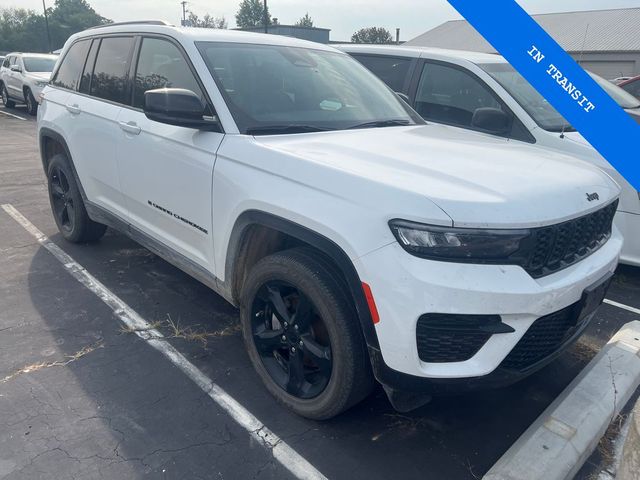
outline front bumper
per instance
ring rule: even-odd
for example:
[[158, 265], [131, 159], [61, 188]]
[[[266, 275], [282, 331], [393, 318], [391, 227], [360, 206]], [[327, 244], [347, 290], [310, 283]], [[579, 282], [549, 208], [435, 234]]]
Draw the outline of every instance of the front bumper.
[[[524, 371], [506, 372], [497, 369], [536, 320], [577, 303], [580, 299], [584, 290], [616, 268], [623, 238], [615, 227], [610, 239], [598, 250], [578, 263], [551, 275], [535, 279], [518, 266], [474, 265], [432, 261], [411, 256], [395, 242], [357, 259], [355, 263], [361, 278], [370, 285], [380, 317], [376, 328], [380, 349], [370, 348], [373, 367], [379, 382], [403, 390], [402, 385], [411, 385], [410, 390], [432, 390], [435, 385], [449, 383], [453, 379], [464, 380], [468, 387], [475, 383], [490, 384], [505, 384], [527, 375], [551, 360], [549, 356]], [[464, 314], [471, 315], [500, 315], [502, 322], [513, 328], [513, 333], [493, 334], [472, 357], [464, 361], [440, 363], [427, 363], [420, 359], [416, 338], [416, 328], [419, 317], [426, 313]], [[559, 353], [581, 333], [581, 328], [554, 353]], [[426, 383], [429, 387], [417, 388], [421, 383]]]

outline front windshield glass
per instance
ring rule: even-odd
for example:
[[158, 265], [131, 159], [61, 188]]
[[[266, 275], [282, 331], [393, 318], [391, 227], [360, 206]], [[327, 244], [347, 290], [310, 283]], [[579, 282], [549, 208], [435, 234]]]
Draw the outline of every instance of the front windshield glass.
[[640, 101], [630, 94], [621, 88], [605, 79], [591, 72], [587, 72], [605, 91], [620, 106], [625, 109], [629, 109], [640, 108]]
[[568, 132], [572, 129], [561, 114], [541, 95], [531, 85], [528, 81], [509, 64], [505, 63], [492, 63], [478, 65], [496, 80], [520, 105], [533, 119], [540, 127], [548, 131], [559, 132], [563, 130]]
[[252, 135], [305, 132], [414, 124], [424, 122], [381, 81], [348, 55], [329, 51], [275, 45], [198, 42], [198, 47], [211, 73], [224, 96], [240, 132]]
[[56, 58], [52, 57], [32, 57], [24, 56], [23, 59], [24, 66], [26, 71], [31, 72], [52, 72], [56, 62]]

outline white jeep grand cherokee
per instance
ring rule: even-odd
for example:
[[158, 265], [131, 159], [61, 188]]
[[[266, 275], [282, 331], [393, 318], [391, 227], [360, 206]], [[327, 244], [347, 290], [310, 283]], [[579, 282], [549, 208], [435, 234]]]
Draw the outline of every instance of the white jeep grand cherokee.
[[319, 419], [332, 417], [364, 398], [378, 379], [396, 408], [406, 410], [424, 403], [430, 394], [509, 383], [541, 368], [578, 337], [602, 300], [618, 259], [623, 239], [612, 224], [620, 190], [616, 183], [595, 167], [539, 147], [439, 125], [428, 125], [377, 78], [348, 55], [322, 45], [279, 36], [215, 30], [174, 28], [159, 21], [97, 27], [68, 39], [38, 114], [39, 141], [54, 217], [63, 236], [74, 243], [98, 240], [110, 225], [202, 281], [239, 308], [246, 346], [255, 369], [273, 396], [302, 416]]

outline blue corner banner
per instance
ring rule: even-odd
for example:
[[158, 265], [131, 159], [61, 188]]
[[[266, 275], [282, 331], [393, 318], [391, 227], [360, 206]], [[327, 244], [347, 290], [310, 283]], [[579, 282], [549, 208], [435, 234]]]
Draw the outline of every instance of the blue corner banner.
[[636, 189], [640, 191], [640, 127], [544, 30], [513, 0], [494, 0], [490, 1], [468, 0], [448, 0], [451, 5], [553, 106], [562, 114], [569, 123], [581, 133], [602, 156]]

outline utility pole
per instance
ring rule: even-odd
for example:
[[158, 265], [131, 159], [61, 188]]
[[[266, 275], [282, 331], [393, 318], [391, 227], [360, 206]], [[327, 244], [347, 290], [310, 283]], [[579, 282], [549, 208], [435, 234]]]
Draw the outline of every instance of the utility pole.
[[400, 43], [400, 28], [396, 28], [396, 44], [399, 45]]
[[45, 0], [42, 0], [44, 15], [46, 28], [47, 38], [47, 45], [48, 53], [52, 53], [51, 44], [50, 30], [49, 28], [48, 17], [45, 2]]
[[267, 4], [267, 0], [265, 0], [263, 1], [264, 5], [263, 16], [264, 29], [264, 33], [267, 34], [268, 32], [268, 23]]
[[183, 14], [182, 22], [182, 26], [186, 26], [186, 6], [188, 2], [184, 0], [181, 2]]

